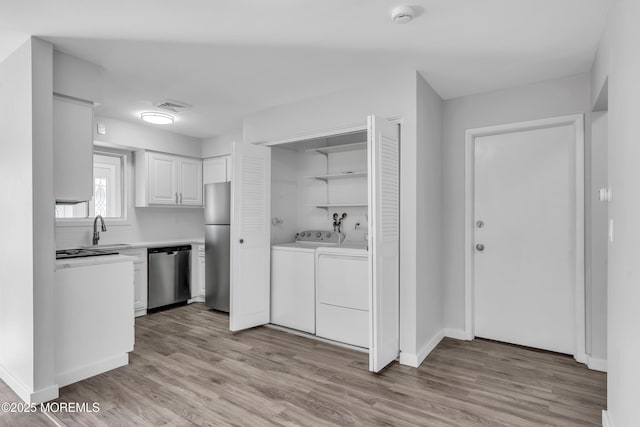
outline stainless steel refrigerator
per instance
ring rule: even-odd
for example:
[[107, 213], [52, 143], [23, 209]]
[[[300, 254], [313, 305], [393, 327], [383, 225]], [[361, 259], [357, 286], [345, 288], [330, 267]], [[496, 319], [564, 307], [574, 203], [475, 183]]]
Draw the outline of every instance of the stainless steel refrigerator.
[[208, 307], [220, 311], [229, 312], [230, 300], [230, 197], [231, 191], [230, 182], [205, 185], [205, 290], [205, 302]]

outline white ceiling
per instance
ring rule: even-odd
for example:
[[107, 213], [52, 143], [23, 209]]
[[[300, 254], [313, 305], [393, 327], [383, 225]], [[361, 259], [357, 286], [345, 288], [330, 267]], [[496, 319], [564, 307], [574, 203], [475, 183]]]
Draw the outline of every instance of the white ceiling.
[[[316, 96], [373, 81], [399, 68], [417, 69], [442, 97], [447, 99], [589, 71], [611, 0], [417, 0], [408, 2], [383, 0], [172, 0], [110, 0], [101, 2], [82, 0], [0, 0], [0, 60], [30, 34], [51, 40], [58, 49], [101, 65], [105, 68], [105, 98], [98, 114], [138, 122], [137, 113], [150, 108], [153, 101], [169, 98], [187, 102], [195, 106], [192, 111], [180, 114], [171, 131], [199, 137], [205, 137], [240, 128], [243, 115], [272, 106]], [[398, 4], [414, 4], [420, 11], [420, 16], [405, 26], [390, 23], [390, 10]]]

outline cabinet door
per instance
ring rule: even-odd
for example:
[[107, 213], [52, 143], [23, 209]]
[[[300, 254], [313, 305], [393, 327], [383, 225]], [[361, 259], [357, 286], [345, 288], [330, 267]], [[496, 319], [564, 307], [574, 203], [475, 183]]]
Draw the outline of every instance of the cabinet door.
[[133, 300], [135, 315], [138, 316], [146, 314], [147, 304], [147, 249], [132, 249], [130, 250], [123, 250], [119, 252], [124, 255], [136, 258], [134, 262], [134, 293]]
[[90, 104], [68, 100], [53, 96], [53, 132], [54, 154], [54, 178], [55, 200], [63, 202], [70, 202], [89, 201], [93, 196], [93, 137], [92, 132], [93, 110]]
[[231, 180], [227, 178], [229, 170], [227, 163], [227, 157], [220, 157], [208, 159], [203, 162], [204, 171], [203, 176], [203, 184], [218, 183], [225, 182]]
[[206, 270], [206, 262], [204, 246], [199, 246], [198, 254], [199, 260], [197, 265], [198, 273], [198, 279], [199, 295], [204, 298], [206, 294], [206, 288], [205, 290], [206, 282], [205, 278], [206, 276], [205, 272]]
[[203, 204], [202, 177], [202, 161], [193, 159], [179, 159], [179, 184], [179, 204], [184, 205], [189, 205], [200, 206]]
[[140, 315], [145, 314], [147, 306], [147, 277], [146, 264], [137, 262], [134, 265], [134, 308], [136, 315]]
[[178, 189], [177, 185], [178, 163], [178, 159], [172, 156], [158, 153], [148, 153], [148, 189], [149, 191], [148, 204], [155, 204], [176, 205], [178, 202]]

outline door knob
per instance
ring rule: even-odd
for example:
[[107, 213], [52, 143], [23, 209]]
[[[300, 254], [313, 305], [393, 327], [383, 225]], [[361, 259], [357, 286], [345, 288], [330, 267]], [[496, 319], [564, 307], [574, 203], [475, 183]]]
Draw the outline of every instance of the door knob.
[[241, 244], [245, 243], [244, 242], [244, 239], [240, 239], [239, 242]]
[[483, 244], [479, 243], [480, 244], [476, 244], [475, 249], [479, 251], [483, 251], [485, 248]]

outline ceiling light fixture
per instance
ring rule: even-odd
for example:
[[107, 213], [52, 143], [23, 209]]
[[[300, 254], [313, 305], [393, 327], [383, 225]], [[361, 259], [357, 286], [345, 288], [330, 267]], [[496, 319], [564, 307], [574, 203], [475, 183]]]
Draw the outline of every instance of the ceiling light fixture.
[[415, 15], [415, 11], [411, 6], [403, 5], [404, 6], [399, 6], [393, 9], [391, 13], [391, 18], [393, 23], [400, 24], [404, 24], [409, 22], [413, 19]]
[[142, 112], [140, 116], [145, 121], [149, 123], [162, 125], [166, 124], [170, 124], [174, 123], [174, 116], [165, 113], [157, 112]]

